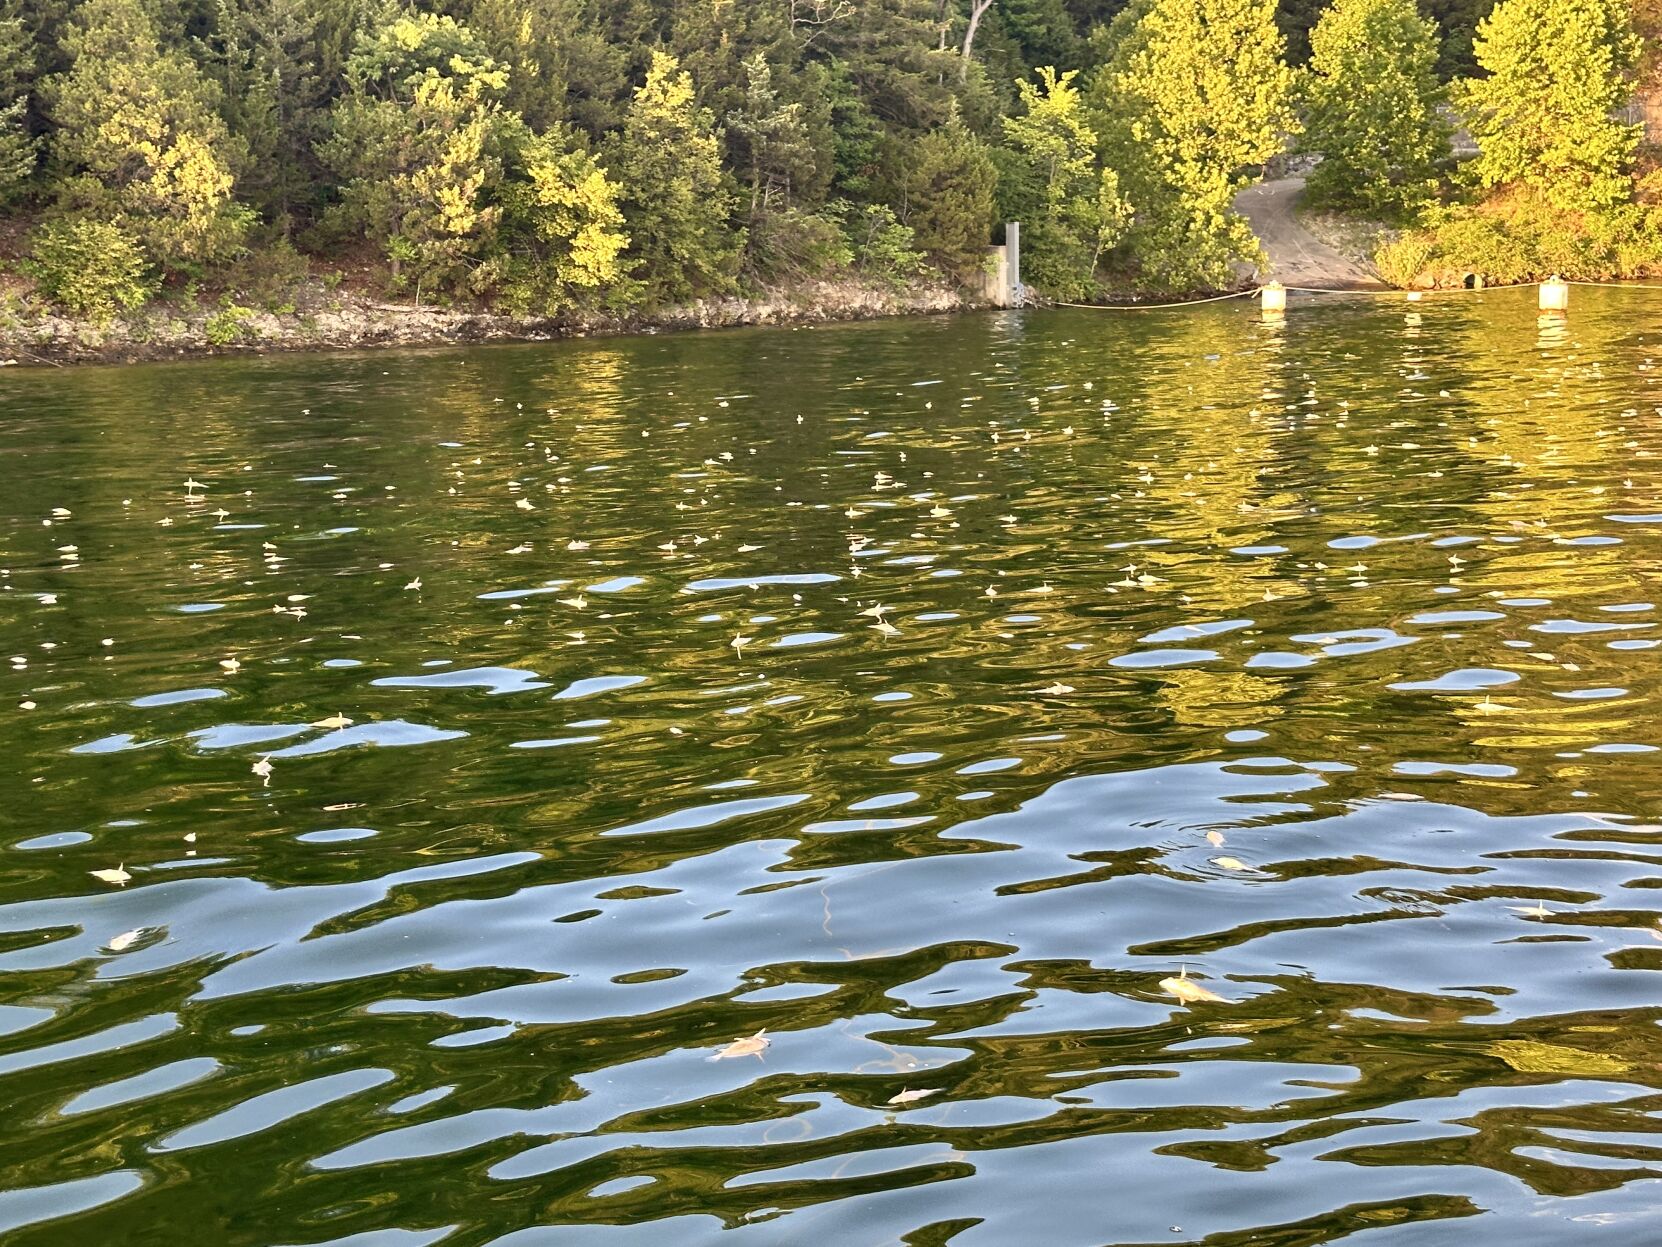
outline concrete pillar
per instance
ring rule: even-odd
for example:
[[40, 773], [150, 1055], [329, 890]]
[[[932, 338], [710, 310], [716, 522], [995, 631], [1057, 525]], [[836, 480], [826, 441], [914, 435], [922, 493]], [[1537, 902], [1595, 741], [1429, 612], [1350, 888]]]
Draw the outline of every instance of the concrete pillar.
[[1284, 313], [1287, 306], [1287, 292], [1284, 286], [1279, 282], [1271, 281], [1263, 286], [1260, 291], [1261, 307], [1265, 313]]
[[1008, 267], [1008, 283], [1009, 295], [1005, 306], [1020, 306], [1022, 302], [1022, 285], [1020, 239], [1020, 222], [1007, 222], [1005, 228], [1005, 248]]
[[1012, 307], [1007, 248], [1001, 245], [988, 247], [989, 262], [984, 273], [983, 286], [983, 297], [993, 306], [1003, 308]]
[[1567, 313], [1569, 301], [1569, 284], [1555, 275], [1539, 285], [1539, 311]]

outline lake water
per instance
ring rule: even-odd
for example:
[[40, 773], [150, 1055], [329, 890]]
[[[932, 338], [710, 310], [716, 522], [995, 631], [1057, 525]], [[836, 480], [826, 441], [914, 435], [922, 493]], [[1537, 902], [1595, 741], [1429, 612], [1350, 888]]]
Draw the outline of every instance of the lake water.
[[1655, 1241], [1662, 1237], [1662, 759], [1662, 393], [1662, 298], [1579, 289], [1569, 322], [1537, 324], [1531, 292], [1297, 303], [1281, 326], [1241, 302], [1177, 313], [1057, 312], [495, 348], [6, 373], [0, 380], [0, 752], [0, 1184], [5, 1247], [88, 1244], [389, 1247], [1243, 1244]]

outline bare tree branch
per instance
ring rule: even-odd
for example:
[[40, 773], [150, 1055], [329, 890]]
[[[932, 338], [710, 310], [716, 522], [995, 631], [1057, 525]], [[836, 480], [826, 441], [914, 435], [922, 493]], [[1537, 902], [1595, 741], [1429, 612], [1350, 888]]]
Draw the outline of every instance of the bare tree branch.
[[809, 45], [833, 23], [853, 15], [857, 11], [853, 0], [790, 0], [790, 22], [792, 33], [801, 38], [804, 48]]

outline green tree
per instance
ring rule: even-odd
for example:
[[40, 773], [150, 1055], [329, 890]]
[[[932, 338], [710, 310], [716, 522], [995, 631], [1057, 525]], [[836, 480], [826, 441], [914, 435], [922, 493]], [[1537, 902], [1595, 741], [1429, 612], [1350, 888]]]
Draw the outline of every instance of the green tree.
[[630, 93], [630, 51], [626, 47], [607, 39], [598, 10], [606, 0], [468, 0], [464, 7], [467, 24], [478, 34], [494, 57], [510, 67], [509, 85], [502, 101], [507, 109], [520, 113], [533, 128], [544, 132], [569, 121], [592, 135], [618, 126]]
[[1312, 50], [1310, 37], [1326, 8], [1325, 0], [1277, 0], [1276, 21], [1285, 41], [1289, 63], [1302, 66], [1309, 60]]
[[952, 84], [958, 79], [958, 52], [942, 45], [941, 0], [860, 0], [852, 19], [829, 23], [814, 46], [816, 54], [838, 60], [871, 112], [897, 137], [908, 138], [922, 130], [946, 124], [955, 104]]
[[17, 197], [36, 170], [39, 142], [29, 130], [29, 98], [35, 67], [33, 38], [13, 0], [0, 3], [0, 205]]
[[1027, 66], [1035, 70], [1046, 65], [1077, 66], [1081, 50], [1078, 35], [1063, 0], [1001, 0], [999, 10], [1002, 23], [1016, 42]]
[[489, 56], [468, 28], [450, 18], [412, 12], [361, 38], [346, 68], [348, 91], [333, 107], [330, 135], [318, 149], [325, 165], [342, 178], [341, 202], [334, 214], [335, 227], [362, 229], [386, 251], [395, 284], [413, 283], [417, 292], [434, 289], [479, 291], [492, 283], [492, 271], [478, 271], [490, 252], [500, 209], [492, 200], [503, 169], [498, 142], [503, 115], [496, 99], [507, 84], [507, 71]]
[[251, 215], [231, 198], [239, 149], [218, 115], [216, 92], [182, 50], [161, 50], [150, 18], [138, 0], [85, 0], [64, 37], [72, 68], [46, 82], [44, 90], [54, 130], [50, 152], [61, 175], [60, 196], [67, 209], [106, 217], [130, 233], [166, 271], [222, 261], [238, 250]]
[[913, 230], [916, 245], [938, 270], [966, 282], [979, 270], [989, 242], [996, 195], [997, 171], [988, 146], [975, 136], [955, 114], [944, 127], [931, 131], [911, 145], [904, 185], [906, 208], [904, 223]]
[[1305, 145], [1324, 156], [1307, 183], [1312, 200], [1397, 219], [1409, 218], [1435, 196], [1437, 162], [1449, 154], [1449, 134], [1437, 110], [1443, 94], [1435, 75], [1438, 43], [1434, 24], [1419, 15], [1412, 0], [1338, 0], [1313, 30]]
[[752, 219], [769, 209], [789, 206], [800, 188], [815, 186], [818, 160], [812, 145], [803, 104], [783, 101], [773, 84], [773, 71], [762, 53], [756, 52], [746, 64], [746, 89], [742, 104], [726, 115], [726, 132], [736, 168], [742, 170], [749, 194], [749, 208]]
[[296, 217], [308, 216], [318, 200], [321, 174], [314, 148], [326, 131], [327, 87], [318, 69], [322, 21], [312, 0], [216, 0], [213, 29], [197, 42], [199, 60], [221, 88], [225, 120], [247, 149], [237, 173], [238, 192], [288, 232]]
[[619, 172], [624, 189], [622, 205], [631, 242], [629, 253], [649, 303], [660, 304], [731, 290], [744, 238], [733, 222], [734, 197], [722, 164], [722, 134], [710, 112], [696, 105], [693, 84], [672, 55], [656, 52], [650, 70], [629, 107], [621, 132], [607, 150], [607, 164]]
[[1436, 23], [1441, 33], [1437, 71], [1439, 78], [1445, 82], [1472, 75], [1477, 67], [1473, 57], [1473, 40], [1477, 25], [1494, 8], [1494, 0], [1420, 0], [1420, 12]]
[[1128, 240], [1141, 280], [1161, 290], [1229, 286], [1237, 263], [1259, 259], [1262, 251], [1243, 218], [1233, 208], [1234, 197], [1297, 128], [1290, 99], [1294, 75], [1282, 59], [1283, 41], [1274, 24], [1274, 0], [1141, 0], [1119, 16], [1105, 41], [1112, 57], [1099, 77], [1096, 90], [1105, 162], [1116, 171], [1135, 212]]
[[1038, 70], [1043, 90], [1024, 80], [1017, 85], [1025, 112], [1004, 121], [1005, 143], [999, 187], [1000, 215], [1023, 224], [1023, 271], [1034, 286], [1056, 297], [1075, 300], [1090, 292], [1101, 255], [1121, 239], [1131, 214], [1119, 195], [1117, 174], [1097, 165], [1097, 138], [1086, 121], [1082, 95], [1075, 85], [1076, 70], [1058, 75], [1052, 67]]
[[1457, 96], [1481, 154], [1467, 166], [1476, 183], [1489, 188], [1521, 182], [1559, 209], [1607, 208], [1632, 199], [1631, 172], [1640, 129], [1616, 120], [1613, 114], [1629, 101], [1640, 48], [1631, 26], [1628, 0], [1503, 0], [1479, 27], [1473, 54], [1488, 76], [1465, 83]]

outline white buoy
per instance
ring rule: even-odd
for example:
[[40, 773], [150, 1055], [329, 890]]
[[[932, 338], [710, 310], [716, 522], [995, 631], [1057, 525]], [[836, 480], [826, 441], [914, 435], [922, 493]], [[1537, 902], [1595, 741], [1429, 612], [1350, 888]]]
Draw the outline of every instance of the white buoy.
[[1569, 284], [1555, 275], [1539, 284], [1539, 311], [1567, 313], [1569, 300]]
[[1267, 313], [1284, 313], [1287, 306], [1287, 293], [1285, 288], [1281, 283], [1272, 281], [1261, 287], [1260, 293], [1262, 310]]

